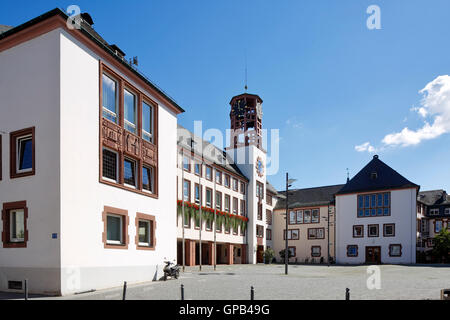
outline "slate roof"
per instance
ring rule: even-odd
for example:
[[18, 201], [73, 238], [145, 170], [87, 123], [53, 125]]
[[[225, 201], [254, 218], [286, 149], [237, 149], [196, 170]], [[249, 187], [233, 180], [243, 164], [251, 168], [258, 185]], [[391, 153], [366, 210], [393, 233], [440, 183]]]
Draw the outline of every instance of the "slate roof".
[[0, 34], [1, 34], [13, 28], [14, 27], [4, 25], [0, 25]]
[[445, 191], [441, 189], [440, 190], [436, 190], [424, 191], [419, 192], [417, 199], [420, 202], [428, 206], [437, 205], [447, 202], [448, 202], [447, 196]]
[[[338, 185], [326, 186], [311, 188], [289, 190], [289, 208], [295, 208], [317, 206], [329, 205], [334, 203], [334, 197], [335, 193], [339, 191], [345, 185], [342, 184]], [[284, 197], [287, 192], [283, 191], [278, 191], [279, 194], [283, 196], [283, 198], [278, 201], [275, 209], [285, 209], [286, 205], [286, 201]]]
[[274, 195], [278, 195], [278, 193], [276, 189], [274, 189], [276, 188], [272, 186], [269, 181], [266, 180], [266, 190], [274, 194]]
[[[117, 55], [115, 50], [109, 45], [107, 41], [102, 38], [84, 19], [82, 22], [80, 31], [89, 38], [107, 53], [136, 75], [148, 85], [160, 94], [166, 99], [182, 114], [185, 110], [178, 105], [172, 98], [137, 69], [129, 64], [123, 57]], [[16, 27], [11, 28], [3, 32], [0, 32], [0, 41], [19, 32], [35, 25], [41, 22], [58, 15], [66, 21], [69, 17], [65, 12], [58, 8], [56, 8], [43, 14]], [[81, 16], [90, 17], [87, 13], [82, 13]]]
[[349, 181], [345, 185], [337, 194], [338, 195], [348, 194], [352, 193], [382, 190], [398, 188], [420, 188], [420, 186], [415, 184], [408, 180], [379, 159], [379, 158], [376, 154], [371, 161]]
[[178, 145], [183, 147], [191, 151], [191, 140], [192, 140], [203, 145], [201, 146], [194, 145], [194, 154], [201, 156], [208, 161], [212, 162], [233, 173], [239, 176], [248, 181], [248, 179], [240, 170], [236, 165], [231, 157], [224, 151], [215, 146], [209, 142], [204, 140], [199, 137], [195, 135], [190, 131], [179, 124], [178, 123], [177, 137], [177, 141]]

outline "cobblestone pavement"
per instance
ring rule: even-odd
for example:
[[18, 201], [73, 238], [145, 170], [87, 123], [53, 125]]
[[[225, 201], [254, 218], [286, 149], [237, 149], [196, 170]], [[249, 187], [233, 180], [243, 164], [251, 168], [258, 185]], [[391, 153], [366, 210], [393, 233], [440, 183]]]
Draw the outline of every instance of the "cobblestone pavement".
[[[380, 265], [381, 289], [368, 290], [367, 285], [367, 280], [371, 275], [367, 273], [368, 266], [337, 266], [289, 265], [289, 275], [284, 275], [284, 265], [235, 265], [233, 266], [218, 266], [215, 272], [211, 266], [205, 266], [201, 272], [195, 267], [186, 268], [186, 272], [181, 274], [180, 279], [176, 280], [161, 281], [135, 285], [128, 285], [127, 294], [127, 300], [180, 300], [180, 284], [185, 286], [185, 300], [248, 300], [250, 296], [250, 288], [254, 285], [255, 299], [280, 300], [303, 300], [318, 299], [343, 300], [345, 296], [345, 289], [349, 287], [352, 300], [381, 299], [440, 299], [440, 289], [450, 288], [450, 265], [424, 265], [406, 266]], [[103, 300], [120, 300], [122, 296], [122, 288], [115, 288], [86, 294], [54, 298], [46, 298], [38, 297], [33, 299], [64, 299]], [[23, 297], [8, 294], [2, 297], [11, 299]]]

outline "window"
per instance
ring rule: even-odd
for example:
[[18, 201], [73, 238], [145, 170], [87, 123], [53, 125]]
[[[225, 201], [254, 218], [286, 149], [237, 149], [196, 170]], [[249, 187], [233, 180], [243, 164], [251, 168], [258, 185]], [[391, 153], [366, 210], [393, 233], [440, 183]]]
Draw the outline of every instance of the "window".
[[239, 206], [238, 203], [238, 199], [234, 197], [233, 198], [233, 214], [237, 215], [238, 213], [239, 208], [237, 207]]
[[319, 223], [320, 219], [319, 213], [320, 213], [319, 209], [313, 209], [312, 211], [312, 215], [311, 222], [314, 223]]
[[357, 217], [361, 218], [362, 217], [388, 216], [390, 216], [390, 193], [376, 193], [378, 194], [358, 195], [357, 213]]
[[183, 168], [184, 170], [189, 172], [191, 171], [190, 168], [190, 159], [188, 157], [184, 156], [183, 159]]
[[132, 93], [126, 89], [124, 89], [124, 126], [126, 130], [132, 133], [136, 134], [136, 124], [137, 120], [136, 111], [136, 95]]
[[142, 106], [142, 138], [147, 141], [153, 143], [153, 107], [149, 104], [143, 101]]
[[195, 163], [194, 172], [196, 175], [201, 176], [202, 176], [202, 165], [198, 163]]
[[432, 210], [431, 208], [429, 212], [431, 213], [428, 215], [433, 216], [439, 215], [440, 211], [439, 208], [433, 208]]
[[234, 191], [238, 191], [238, 180], [234, 178], [233, 178], [232, 182], [233, 188]]
[[139, 250], [154, 250], [156, 242], [155, 235], [155, 217], [153, 216], [141, 213], [136, 214], [135, 222], [137, 230], [136, 231], [136, 248]]
[[215, 180], [217, 184], [222, 184], [222, 174], [221, 172], [216, 170], [216, 180]]
[[183, 200], [189, 202], [191, 201], [191, 199], [190, 181], [186, 180], [184, 180], [183, 185]]
[[267, 225], [272, 225], [272, 211], [268, 210], [266, 210], [266, 221]]
[[206, 166], [206, 179], [212, 181], [212, 168], [210, 166]]
[[119, 122], [118, 121], [118, 107], [117, 82], [105, 74], [102, 74], [102, 97], [103, 117], [115, 123]]
[[143, 172], [142, 181], [143, 187], [142, 185], [143, 190], [145, 190], [153, 193], [154, 191], [153, 187], [154, 183], [154, 177], [153, 172], [154, 172], [152, 167], [143, 166]]
[[298, 210], [297, 212], [296, 219], [296, 223], [298, 224], [302, 224], [303, 222], [303, 210]]
[[[445, 208], [444, 214], [446, 215], [450, 215], [450, 208]], [[1, 140], [0, 142], [0, 149], [1, 147]]]
[[368, 225], [368, 237], [378, 237], [379, 235], [379, 225], [377, 224], [373, 225]]
[[264, 185], [262, 183], [258, 182], [256, 182], [256, 197], [261, 201], [263, 198], [264, 200]]
[[262, 203], [259, 203], [257, 209], [258, 210], [257, 213], [257, 219], [261, 221], [263, 220], [263, 208]]
[[211, 231], [212, 229], [212, 220], [208, 219], [207, 221], [206, 219], [206, 223], [205, 226], [206, 224], [206, 229], [207, 231]]
[[441, 220], [437, 220], [434, 222], [435, 226], [435, 233], [439, 233], [442, 230], [443, 226], [443, 221]]
[[384, 224], [383, 227], [383, 236], [386, 237], [394, 237], [395, 235], [395, 224]]
[[206, 206], [210, 208], [212, 207], [212, 189], [208, 188], [206, 188]]
[[294, 247], [290, 246], [289, 248], [288, 246], [288, 250], [289, 252], [288, 257], [296, 257], [296, 247]]
[[103, 213], [104, 230], [103, 237], [104, 247], [106, 248], [127, 249], [129, 240], [128, 237], [128, 223], [129, 225], [128, 212], [124, 210], [105, 206]]
[[325, 229], [323, 228], [309, 228], [308, 231], [308, 238], [309, 240], [318, 239], [324, 239]]
[[348, 245], [347, 248], [347, 257], [357, 257], [358, 255], [358, 246], [356, 245]]
[[111, 180], [116, 181], [118, 180], [118, 167], [117, 165], [118, 161], [118, 157], [117, 153], [104, 148], [103, 151], [103, 166], [102, 164], [103, 177]]
[[224, 179], [224, 183], [225, 187], [230, 188], [230, 177], [229, 175], [225, 175]]
[[222, 224], [218, 223], [217, 224], [217, 219], [216, 222], [216, 232], [220, 232], [218, 233], [222, 232]]
[[309, 210], [304, 210], [304, 221], [305, 225], [307, 223], [311, 223], [311, 211]]
[[245, 200], [240, 200], [240, 215], [245, 216], [246, 216], [246, 207]]
[[31, 128], [25, 129], [13, 132], [10, 135], [10, 175], [11, 179], [28, 176], [35, 175], [35, 128], [33, 127]]
[[364, 226], [362, 225], [356, 225], [354, 226], [353, 227], [353, 238], [363, 238], [364, 236]]
[[272, 202], [273, 200], [272, 195], [270, 195], [268, 194], [266, 198], [266, 204], [270, 206], [272, 206]]
[[229, 195], [225, 195], [225, 211], [229, 213], [230, 213], [230, 197]]
[[256, 237], [263, 238], [264, 236], [264, 226], [258, 225], [256, 225]]
[[246, 183], [242, 182], [240, 184], [240, 192], [241, 194], [245, 194], [245, 184]]
[[124, 160], [124, 183], [131, 186], [136, 187], [136, 162], [130, 159], [126, 158]]
[[272, 240], [272, 236], [271, 229], [266, 229], [266, 240]]
[[401, 257], [402, 255], [402, 248], [401, 244], [390, 244], [389, 249], [389, 256], [392, 257]]
[[217, 191], [216, 192], [216, 209], [221, 210], [222, 208], [222, 193]]
[[289, 218], [289, 224], [296, 224], [296, 212], [294, 211], [290, 211]]
[[200, 203], [200, 188], [199, 184], [195, 183], [194, 187], [194, 191], [195, 203], [199, 205]]
[[[288, 230], [288, 240], [299, 240], [299, 229], [294, 229], [292, 230]], [[284, 234], [283, 239], [286, 240], [286, 230], [284, 230]]]
[[320, 257], [321, 255], [321, 246], [312, 246], [311, 249], [311, 256], [314, 257]]
[[16, 248], [27, 247], [28, 235], [27, 227], [28, 209], [26, 205], [26, 201], [19, 201], [21, 202], [4, 203], [2, 212], [3, 228], [3, 236], [2, 236], [4, 248]]

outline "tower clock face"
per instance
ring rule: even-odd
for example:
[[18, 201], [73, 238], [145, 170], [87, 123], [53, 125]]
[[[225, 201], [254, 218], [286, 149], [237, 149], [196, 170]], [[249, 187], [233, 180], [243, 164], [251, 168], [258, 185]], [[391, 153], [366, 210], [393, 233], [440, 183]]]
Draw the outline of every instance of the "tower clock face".
[[259, 177], [263, 177], [264, 175], [264, 164], [261, 158], [259, 157], [258, 156], [256, 163], [256, 171]]

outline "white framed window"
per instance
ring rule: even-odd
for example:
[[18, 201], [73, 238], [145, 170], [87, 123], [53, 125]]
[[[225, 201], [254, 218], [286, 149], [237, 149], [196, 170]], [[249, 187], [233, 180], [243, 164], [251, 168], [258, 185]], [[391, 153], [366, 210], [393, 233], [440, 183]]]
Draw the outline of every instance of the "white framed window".
[[135, 134], [136, 134], [136, 130], [137, 116], [136, 110], [137, 102], [136, 95], [132, 93], [128, 90], [124, 88], [124, 126], [126, 130]]
[[439, 214], [439, 208], [432, 208], [434, 209], [430, 209], [430, 216], [440, 215]]
[[153, 120], [153, 107], [149, 104], [144, 101], [142, 104], [142, 135], [143, 139], [153, 143], [153, 129], [154, 125]]
[[18, 137], [16, 140], [16, 148], [17, 152], [16, 159], [16, 173], [20, 173], [31, 172], [33, 168], [33, 153], [32, 146], [33, 144], [32, 139], [32, 135], [25, 135], [27, 136]]
[[10, 224], [10, 234], [9, 232], [10, 237], [9, 241], [13, 243], [22, 242], [26, 241], [25, 240], [25, 222], [24, 217], [25, 217], [23, 209], [14, 209], [16, 210], [12, 210], [9, 212], [10, 216], [9, 218]]
[[103, 162], [102, 175], [104, 179], [110, 180], [113, 182], [117, 182], [118, 180], [118, 154], [115, 152], [105, 148], [103, 148]]
[[123, 244], [123, 216], [110, 214], [107, 214], [107, 244], [119, 245]]
[[138, 229], [139, 242], [139, 246], [143, 246], [150, 247], [151, 245], [151, 238], [152, 240], [151, 234], [152, 230], [151, 229], [151, 222], [146, 220], [139, 220], [138, 225], [139, 231]]
[[125, 184], [133, 187], [136, 188], [136, 172], [137, 170], [136, 161], [132, 160], [128, 158], [124, 158], [124, 174], [123, 178]]
[[114, 80], [109, 76], [104, 73], [102, 76], [102, 101], [103, 117], [115, 123], [119, 122], [118, 121], [118, 98], [117, 81]]

